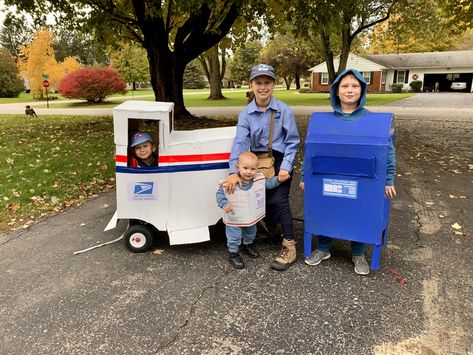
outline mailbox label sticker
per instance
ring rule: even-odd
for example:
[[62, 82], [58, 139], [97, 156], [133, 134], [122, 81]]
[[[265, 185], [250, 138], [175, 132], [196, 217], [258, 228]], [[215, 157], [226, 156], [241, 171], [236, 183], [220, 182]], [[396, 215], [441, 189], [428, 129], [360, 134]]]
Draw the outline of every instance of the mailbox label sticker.
[[358, 183], [357, 181], [350, 180], [328, 179], [323, 179], [323, 196], [329, 196], [345, 198], [357, 199], [357, 195]]
[[130, 201], [145, 200], [157, 200], [157, 196], [154, 182], [129, 182], [128, 185], [129, 199]]

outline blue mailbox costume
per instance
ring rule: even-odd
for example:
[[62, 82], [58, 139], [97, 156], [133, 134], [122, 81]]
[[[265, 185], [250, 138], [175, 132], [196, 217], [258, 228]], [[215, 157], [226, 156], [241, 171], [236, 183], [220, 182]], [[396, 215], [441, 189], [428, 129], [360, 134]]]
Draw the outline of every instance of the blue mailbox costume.
[[[331, 99], [334, 112], [317, 112], [312, 114], [306, 137], [303, 174], [305, 186], [304, 213], [304, 256], [309, 257], [311, 253], [312, 234], [370, 244], [373, 246], [371, 269], [379, 269], [381, 247], [386, 244], [389, 219], [390, 200], [385, 198], [385, 185], [393, 185], [395, 159], [391, 133], [392, 113], [373, 113], [363, 108], [366, 90], [365, 83], [357, 112], [348, 115], [341, 112], [335, 98], [335, 93], [331, 91]], [[352, 71], [355, 76], [359, 77], [359, 72]], [[336, 87], [337, 80], [332, 87]], [[345, 72], [338, 77], [343, 77]]]

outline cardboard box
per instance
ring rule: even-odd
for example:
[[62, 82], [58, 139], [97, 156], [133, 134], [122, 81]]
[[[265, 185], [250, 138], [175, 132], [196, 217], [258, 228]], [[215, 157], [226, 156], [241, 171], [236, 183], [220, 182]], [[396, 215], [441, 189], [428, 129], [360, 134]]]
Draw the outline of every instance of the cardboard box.
[[253, 225], [265, 217], [265, 177], [261, 174], [257, 174], [254, 179], [254, 183], [250, 189], [243, 191], [237, 188], [233, 194], [226, 194], [227, 199], [234, 209], [232, 212], [228, 213], [223, 212], [223, 221], [226, 225], [244, 227]]

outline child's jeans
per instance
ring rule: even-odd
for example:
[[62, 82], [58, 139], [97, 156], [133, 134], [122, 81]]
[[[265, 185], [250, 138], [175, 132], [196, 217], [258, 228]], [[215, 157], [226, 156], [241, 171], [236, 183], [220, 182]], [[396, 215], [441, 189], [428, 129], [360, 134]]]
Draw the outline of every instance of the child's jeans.
[[[323, 236], [317, 236], [318, 243], [317, 245], [317, 249], [324, 252], [328, 252], [330, 249], [332, 241], [332, 238]], [[365, 247], [365, 243], [357, 242], [352, 240], [351, 244], [351, 248], [352, 256], [360, 256], [364, 255]]]
[[227, 244], [229, 252], [237, 253], [242, 240], [243, 240], [243, 244], [247, 245], [252, 244], [256, 236], [256, 232], [257, 228], [256, 224], [248, 227], [244, 227], [226, 226], [226, 230]]

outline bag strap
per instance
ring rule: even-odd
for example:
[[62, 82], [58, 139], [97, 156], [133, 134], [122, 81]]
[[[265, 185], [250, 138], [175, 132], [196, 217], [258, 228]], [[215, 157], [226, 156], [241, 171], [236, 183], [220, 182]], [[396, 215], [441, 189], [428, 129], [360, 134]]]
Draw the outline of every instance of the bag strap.
[[270, 127], [269, 137], [269, 141], [268, 152], [272, 152], [272, 143], [273, 139], [274, 123], [274, 110], [271, 110]]

